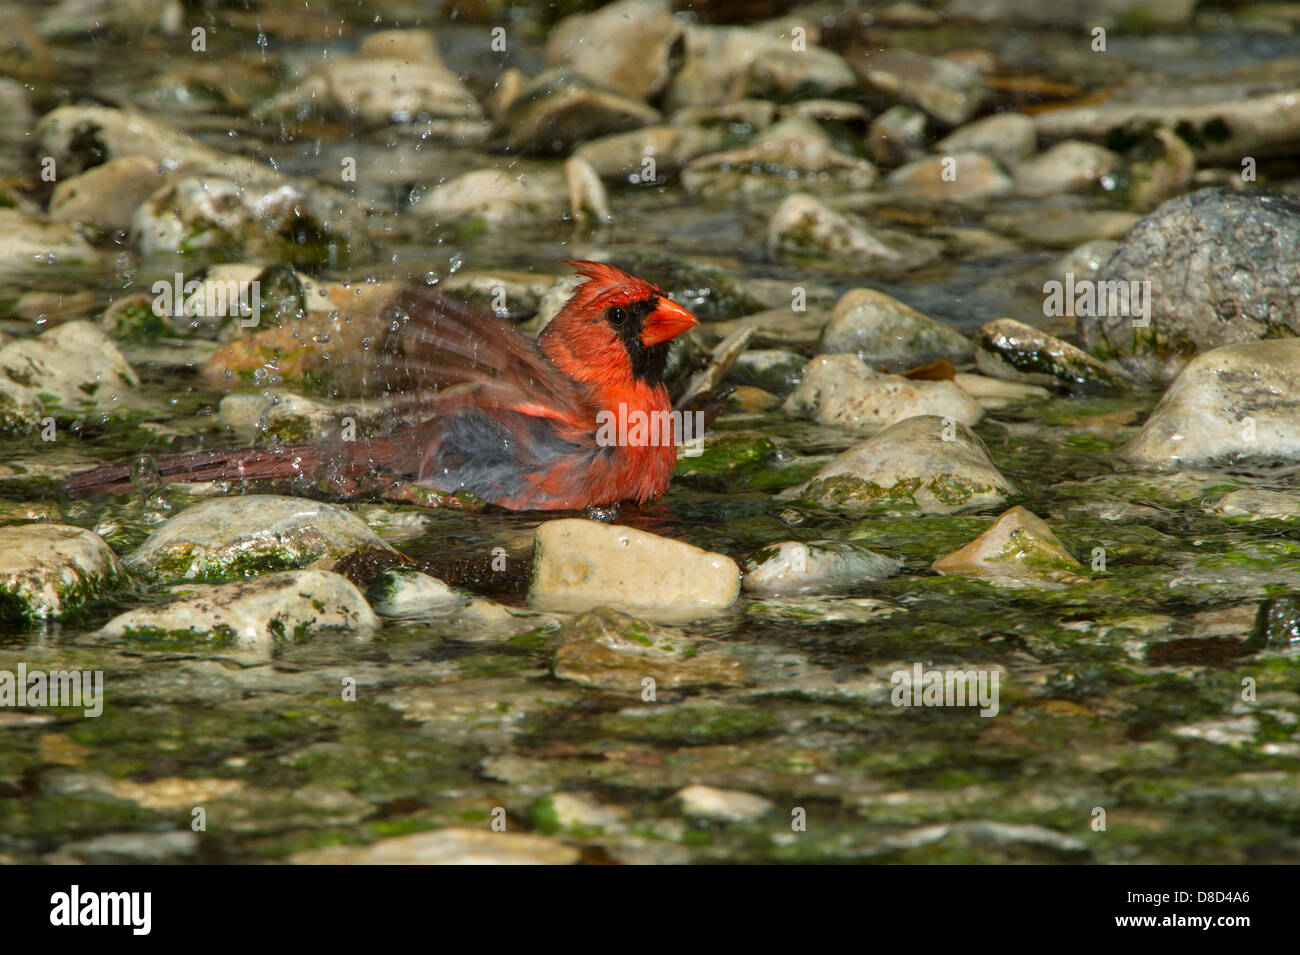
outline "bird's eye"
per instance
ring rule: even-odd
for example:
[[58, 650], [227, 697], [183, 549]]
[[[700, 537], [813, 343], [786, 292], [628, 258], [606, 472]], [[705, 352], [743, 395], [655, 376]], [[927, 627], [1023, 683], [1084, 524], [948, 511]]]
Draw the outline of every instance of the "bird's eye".
[[612, 325], [617, 326], [623, 325], [626, 319], [626, 312], [622, 307], [614, 306], [607, 311], [607, 319]]

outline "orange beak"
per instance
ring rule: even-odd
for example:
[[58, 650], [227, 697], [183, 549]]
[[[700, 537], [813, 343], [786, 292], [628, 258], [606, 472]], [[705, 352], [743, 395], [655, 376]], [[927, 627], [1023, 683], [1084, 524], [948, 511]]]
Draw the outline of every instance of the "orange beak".
[[676, 303], [666, 298], [660, 298], [657, 308], [646, 317], [641, 336], [642, 344], [648, 347], [665, 342], [698, 324], [698, 320], [688, 311]]

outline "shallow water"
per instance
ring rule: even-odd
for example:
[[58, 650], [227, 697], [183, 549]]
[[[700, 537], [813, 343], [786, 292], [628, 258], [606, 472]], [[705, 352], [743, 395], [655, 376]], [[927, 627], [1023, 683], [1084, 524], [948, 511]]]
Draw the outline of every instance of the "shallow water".
[[[827, 619], [824, 603], [778, 613], [748, 596], [723, 617], [682, 630], [735, 650], [752, 674], [747, 687], [661, 692], [657, 705], [555, 679], [545, 632], [498, 641], [428, 624], [390, 624], [366, 639], [324, 634], [259, 655], [222, 646], [104, 642], [94, 631], [120, 609], [160, 598], [146, 588], [66, 622], [10, 628], [0, 634], [0, 668], [104, 670], [109, 706], [93, 720], [46, 708], [33, 725], [0, 723], [0, 857], [14, 861], [153, 859], [150, 834], [189, 829], [194, 805], [207, 809], [207, 829], [176, 858], [209, 862], [279, 861], [302, 849], [362, 842], [449, 825], [483, 827], [504, 806], [512, 829], [554, 832], [590, 861], [1275, 862], [1300, 860], [1300, 658], [1242, 649], [1260, 596], [1300, 588], [1300, 528], [1217, 518], [1207, 508], [1235, 487], [1296, 488], [1296, 469], [1214, 468], [1176, 477], [1131, 474], [1113, 454], [1155, 404], [1156, 394], [1115, 398], [1051, 397], [992, 410], [975, 429], [1020, 495], [1084, 564], [1102, 547], [1107, 564], [1086, 583], [1061, 590], [1012, 589], [930, 573], [930, 562], [977, 536], [1003, 508], [951, 516], [843, 516], [775, 498], [859, 437], [774, 414], [723, 413], [715, 429], [766, 434], [785, 455], [706, 476], [680, 476], [664, 500], [619, 520], [739, 558], [779, 539], [846, 538], [905, 560], [903, 573], [844, 596], [876, 599], [853, 620]], [[224, 149], [261, 157], [287, 172], [333, 183], [341, 154], [382, 170], [400, 154], [419, 160], [390, 181], [362, 179], [357, 190], [385, 210], [389, 231], [364, 255], [317, 270], [320, 277], [356, 281], [495, 267], [552, 272], [554, 260], [591, 250], [662, 250], [721, 263], [743, 276], [809, 287], [824, 304], [856, 285], [874, 286], [966, 331], [1007, 313], [1034, 321], [1036, 271], [1067, 250], [1013, 240], [1013, 249], [982, 255], [954, 241], [940, 263], [892, 282], [865, 281], [850, 269], [772, 261], [764, 242], [766, 216], [776, 202], [744, 206], [687, 199], [675, 186], [614, 193], [617, 224], [599, 233], [557, 221], [470, 236], [396, 214], [419, 188], [480, 164], [471, 154], [390, 130], [355, 135], [335, 124], [291, 140], [234, 112], [171, 109], [154, 101], [154, 112]], [[156, 348], [125, 349], [142, 378], [146, 413], [108, 422], [87, 420], [50, 447], [36, 436], [0, 444], [3, 506], [58, 501], [58, 491], [32, 467], [230, 443], [214, 413], [221, 396], [196, 384], [194, 344], [175, 342], [164, 361]], [[455, 574], [504, 545], [516, 572], [493, 598], [521, 603], [534, 515], [433, 513], [423, 536], [399, 545], [411, 557]], [[168, 67], [192, 62], [154, 39], [139, 56], [103, 41], [75, 44], [36, 85], [43, 109], [82, 96], [131, 95]], [[1114, 42], [1114, 55], [1159, 73], [1226, 71], [1264, 56], [1300, 55], [1296, 38], [1204, 33], [1191, 36], [1130, 36]], [[891, 707], [888, 675], [917, 661], [933, 667], [1000, 669], [1000, 714], [990, 720], [969, 709]], [[277, 90], [273, 74], [252, 67], [320, 58], [320, 40], [281, 40], [272, 29], [259, 44], [214, 30], [209, 56], [251, 101]], [[121, 554], [192, 497], [170, 488], [161, 502], [129, 497], [58, 503], [64, 522], [99, 530]], [[102, 302], [204, 261], [138, 257], [126, 250], [116, 268], [43, 273], [0, 290], [91, 291]], [[684, 817], [672, 794], [695, 782], [762, 795], [776, 808], [760, 821], [723, 823]], [[481, 26], [437, 27], [443, 55], [481, 90], [493, 78]], [[603, 830], [557, 821], [549, 794], [577, 791], [623, 814]], [[1039, 208], [1021, 199], [998, 204], [918, 208], [934, 228], [979, 226], [987, 214]], [[1057, 37], [982, 31], [967, 42], [1014, 51], [1048, 71]], [[338, 4], [350, 21], [328, 48], [345, 51], [371, 22], [372, 9]], [[531, 72], [540, 64], [538, 35], [521, 35], [511, 62]], [[112, 833], [138, 834], [124, 849], [84, 843]], [[1240, 702], [1245, 678], [1257, 682], [1258, 706]], [[807, 832], [790, 831], [795, 807], [807, 810]], [[359, 699], [342, 703], [338, 687], [354, 678]], [[390, 10], [375, 26], [413, 25]], [[0, 328], [31, 328], [9, 314]]]

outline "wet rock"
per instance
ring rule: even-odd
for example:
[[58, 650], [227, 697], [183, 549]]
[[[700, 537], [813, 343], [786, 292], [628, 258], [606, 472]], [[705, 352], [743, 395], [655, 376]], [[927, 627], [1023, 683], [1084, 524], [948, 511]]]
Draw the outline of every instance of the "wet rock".
[[563, 192], [540, 176], [494, 169], [479, 169], [463, 174], [437, 186], [410, 208], [417, 216], [437, 219], [441, 224], [472, 217], [490, 226], [500, 226], [531, 219], [557, 218], [564, 206]]
[[1249, 521], [1273, 520], [1282, 521], [1300, 521], [1300, 493], [1252, 488], [1247, 488], [1230, 492], [1208, 510], [1212, 513], [1229, 518], [1243, 518]]
[[777, 120], [779, 111], [774, 103], [758, 99], [742, 99], [731, 103], [703, 106], [685, 106], [670, 112], [670, 122], [676, 125], [698, 125], [715, 132], [725, 132], [730, 136], [748, 137], [768, 127]]
[[82, 863], [93, 865], [155, 865], [192, 860], [198, 851], [199, 841], [197, 833], [189, 830], [160, 832], [126, 832], [110, 833], [68, 843], [61, 848], [60, 857], [65, 855]]
[[112, 550], [104, 540], [90, 531], [68, 525], [36, 523], [0, 528], [0, 617], [10, 620], [46, 619], [63, 617], [94, 601], [102, 599], [126, 582], [127, 577]]
[[563, 166], [569, 202], [569, 214], [574, 222], [590, 222], [597, 226], [612, 222], [612, 217], [608, 197], [603, 183], [594, 168], [581, 157], [568, 157]]
[[694, 125], [674, 124], [648, 126], [584, 143], [575, 150], [574, 156], [586, 160], [603, 179], [631, 185], [654, 184], [674, 175], [689, 161], [720, 147], [723, 140], [722, 131]]
[[851, 65], [865, 84], [920, 108], [943, 123], [957, 125], [967, 122], [979, 109], [989, 94], [987, 86], [976, 71], [955, 62], [897, 49], [871, 50], [864, 56], [854, 58]]
[[1118, 210], [1047, 206], [1039, 206], [1030, 211], [991, 214], [984, 219], [988, 227], [1009, 232], [1032, 243], [1057, 247], [1068, 247], [1099, 239], [1115, 239], [1123, 237], [1140, 218], [1137, 214]]
[[1253, 651], [1268, 650], [1286, 650], [1300, 646], [1300, 594], [1289, 593], [1269, 597], [1260, 603], [1252, 632], [1246, 644], [1247, 648]]
[[828, 257], [852, 262], [863, 274], [898, 274], [934, 261], [940, 256], [942, 247], [939, 243], [895, 231], [868, 227], [861, 218], [834, 210], [811, 195], [796, 193], [785, 199], [771, 217], [768, 227], [768, 246], [773, 253], [818, 258]]
[[1138, 139], [1157, 128], [1170, 127], [1192, 146], [1199, 163], [1239, 166], [1242, 158], [1290, 154], [1300, 140], [1300, 117], [1294, 107], [1300, 91], [1294, 80], [1264, 78], [1222, 83], [1171, 83], [1145, 82], [1114, 90], [1103, 103], [1043, 111], [1034, 117], [1040, 136], [1053, 140], [1072, 138], [1101, 142]]
[[885, 556], [853, 543], [830, 540], [807, 542], [786, 541], [764, 549], [748, 558], [742, 585], [746, 592], [773, 596], [818, 593], [857, 586], [865, 581], [875, 580], [890, 576], [901, 568], [902, 562], [894, 558]]
[[301, 851], [290, 856], [289, 862], [304, 865], [571, 865], [579, 860], [578, 850], [541, 835], [454, 827], [384, 839], [366, 846], [335, 846]]
[[641, 101], [602, 87], [581, 75], [562, 69], [555, 69], [539, 75], [524, 88], [496, 124], [494, 134], [508, 151], [545, 155], [566, 154], [581, 143], [608, 135], [658, 123], [663, 119], [659, 112]]
[[1072, 345], [1032, 327], [1007, 317], [984, 324], [976, 335], [975, 358], [977, 367], [985, 375], [1010, 381], [1088, 392], [1123, 391], [1126, 385], [1101, 362]]
[[971, 357], [971, 343], [959, 332], [939, 323], [884, 293], [871, 289], [859, 288], [847, 292], [837, 302], [820, 340], [819, 349], [824, 354], [855, 353], [871, 366], [879, 366], [891, 372], [899, 372], [944, 358], [960, 363]]
[[953, 382], [974, 398], [979, 405], [986, 410], [991, 410], [1004, 407], [1011, 403], [1032, 398], [1046, 398], [1050, 396], [1050, 392], [1040, 387], [1015, 383], [988, 377], [984, 375], [963, 373], [958, 372], [953, 377]]
[[1085, 569], [1064, 547], [1044, 521], [1021, 506], [1016, 506], [1003, 513], [989, 529], [964, 547], [935, 561], [931, 568], [940, 574], [990, 578], [1001, 584], [1054, 585], [1076, 583], [1085, 579]]
[[11, 381], [36, 394], [46, 412], [52, 414], [74, 414], [90, 410], [108, 411], [130, 405], [133, 391], [139, 387], [138, 377], [116, 347], [97, 326], [85, 321], [73, 321], [56, 327], [34, 338], [16, 339], [0, 349], [0, 370]]
[[1072, 275], [1076, 278], [1092, 278], [1100, 269], [1105, 262], [1119, 247], [1117, 240], [1101, 239], [1085, 242], [1052, 263], [1048, 268], [1047, 273], [1052, 279], [1065, 283], [1067, 275]]
[[216, 498], [192, 505], [155, 530], [125, 561], [128, 566], [156, 579], [187, 579], [216, 580], [305, 565], [324, 557], [341, 556], [362, 549], [392, 550], [363, 520], [338, 505], [296, 498], [268, 495], [248, 495]]
[[1197, 355], [1184, 369], [1168, 389], [1135, 439], [1121, 450], [1128, 460], [1150, 467], [1169, 468], [1250, 458], [1300, 460], [1300, 339], [1282, 339], [1226, 346]]
[[878, 180], [878, 172], [871, 163], [838, 150], [827, 133], [814, 120], [794, 116], [767, 128], [748, 143], [722, 152], [706, 154], [687, 163], [681, 174], [683, 187], [689, 192], [714, 198], [725, 197], [754, 198], [761, 196], [786, 194], [793, 188], [824, 192], [839, 193], [869, 189]]
[[136, 210], [131, 222], [131, 235], [144, 255], [215, 251], [242, 258], [265, 256], [295, 261], [323, 262], [345, 257], [350, 250], [365, 245], [365, 230], [357, 204], [343, 193], [324, 187], [301, 188], [286, 183], [241, 185], [230, 179], [186, 177], [167, 184]]
[[0, 143], [5, 146], [5, 155], [0, 158], [0, 173], [19, 173], [18, 146], [29, 134], [34, 118], [25, 86], [16, 80], [6, 77], [0, 77]]
[[975, 120], [958, 129], [934, 145], [933, 151], [940, 154], [951, 155], [967, 152], [983, 153], [995, 157], [1010, 168], [1033, 154], [1037, 148], [1037, 131], [1033, 119], [1020, 113], [1002, 113]]
[[222, 398], [218, 411], [218, 420], [244, 435], [271, 438], [286, 444], [320, 440], [336, 440], [342, 437], [345, 429], [349, 429], [355, 437], [375, 422], [377, 414], [365, 415], [352, 405], [321, 401], [289, 392], [268, 391], [248, 394], [230, 394]]
[[738, 357], [728, 374], [729, 380], [759, 388], [773, 395], [786, 396], [800, 382], [807, 359], [798, 353], [776, 349], [750, 349]]
[[438, 578], [407, 568], [395, 568], [383, 572], [367, 590], [366, 596], [374, 610], [381, 616], [406, 619], [451, 613], [467, 605], [471, 601], [468, 596], [454, 590]]
[[36, 394], [28, 388], [4, 376], [0, 376], [0, 434], [14, 435], [30, 433], [38, 427], [44, 417], [44, 409]]
[[109, 161], [58, 183], [50, 199], [49, 215], [57, 221], [75, 223], [91, 223], [110, 230], [128, 231], [136, 209], [164, 184], [165, 175], [156, 161], [144, 156], [132, 155]]
[[1078, 330], [1085, 347], [1136, 380], [1168, 383], [1197, 352], [1240, 342], [1300, 335], [1300, 291], [1293, 279], [1300, 265], [1300, 201], [1294, 197], [1241, 194], [1221, 189], [1207, 189], [1168, 201], [1135, 225], [1096, 277], [1100, 283], [1150, 283], [1150, 326], [1135, 328], [1130, 314], [1080, 315]]
[[99, 632], [103, 638], [120, 638], [181, 640], [193, 639], [231, 642], [240, 647], [264, 647], [281, 640], [299, 641], [320, 630], [333, 629], [366, 632], [379, 628], [380, 621], [355, 586], [339, 574], [318, 570], [283, 571], [228, 584], [209, 586], [184, 586], [174, 590], [179, 599], [163, 605], [140, 608], [113, 618]]
[[545, 55], [547, 66], [565, 66], [612, 90], [637, 99], [652, 100], [665, 89], [673, 76], [672, 50], [683, 34], [684, 25], [674, 17], [668, 0], [619, 0], [588, 14], [567, 17], [552, 29], [547, 39]]
[[851, 511], [891, 510], [927, 513], [948, 513], [996, 505], [1017, 489], [997, 471], [982, 442], [968, 428], [958, 422], [928, 415], [905, 419], [836, 457], [815, 474], [805, 487], [796, 492], [799, 497], [835, 509]]
[[721, 646], [708, 641], [689, 640], [646, 622], [603, 606], [578, 616], [553, 637], [558, 644], [553, 657], [553, 672], [556, 677], [589, 686], [632, 693], [641, 693], [648, 687], [645, 681], [652, 680], [655, 691], [715, 685], [728, 686], [743, 685], [747, 680], [741, 662]]
[[708, 106], [733, 103], [750, 97], [778, 101], [814, 98], [833, 98], [837, 93], [850, 90], [856, 85], [853, 72], [839, 55], [812, 44], [801, 50], [796, 50], [790, 39], [759, 28], [688, 26], [685, 32], [683, 61], [665, 93], [665, 104], [671, 110], [688, 106]]
[[838, 426], [865, 433], [873, 433], [899, 421], [918, 415], [933, 415], [971, 425], [980, 419], [982, 411], [972, 398], [950, 381], [913, 380], [876, 371], [853, 354], [817, 355], [806, 364], [800, 383], [781, 406], [787, 414], [808, 417], [822, 424]]
[[930, 120], [923, 111], [910, 106], [896, 105], [884, 111], [871, 122], [868, 133], [867, 144], [870, 156], [879, 165], [894, 167], [918, 159], [924, 154], [929, 135]]
[[86, 241], [72, 225], [14, 208], [0, 208], [0, 274], [11, 272], [27, 272], [52, 265], [94, 264], [102, 261], [103, 255]]
[[562, 831], [579, 836], [588, 836], [599, 833], [622, 833], [626, 828], [626, 809], [602, 804], [592, 793], [554, 792], [543, 797], [534, 804], [530, 812], [534, 826], [546, 835]]
[[1196, 170], [1196, 161], [1192, 150], [1177, 134], [1167, 129], [1160, 129], [1125, 153], [1126, 165], [1114, 179], [1113, 193], [1123, 197], [1130, 205], [1143, 209], [1152, 208], [1164, 201], [1186, 192], [1192, 183]]
[[67, 40], [107, 34], [114, 37], [138, 37], [144, 34], [159, 34], [174, 35], [180, 32], [185, 24], [185, 13], [183, 5], [179, 0], [130, 0], [126, 2], [112, 2], [108, 0], [63, 0], [41, 7], [38, 30], [42, 37]]
[[770, 800], [750, 793], [719, 789], [711, 786], [696, 784], [681, 789], [675, 795], [686, 815], [702, 817], [727, 822], [747, 822], [757, 820], [772, 811], [774, 806]]
[[891, 173], [885, 180], [885, 186], [889, 191], [902, 194], [915, 199], [931, 200], [972, 201], [1006, 194], [1012, 191], [1013, 183], [996, 159], [977, 152], [964, 152], [947, 155], [924, 157], [910, 162]]
[[1116, 171], [1120, 164], [1119, 156], [1108, 150], [1090, 143], [1075, 141], [1063, 142], [1017, 166], [1014, 173], [1016, 191], [1021, 196], [1040, 197], [1081, 190], [1101, 183], [1103, 178]]
[[657, 622], [671, 622], [716, 614], [733, 604], [738, 597], [740, 573], [736, 563], [724, 555], [710, 553], [684, 543], [626, 527], [575, 519], [549, 521], [537, 529], [529, 604], [540, 609], [580, 612], [599, 606], [609, 606], [642, 615]]

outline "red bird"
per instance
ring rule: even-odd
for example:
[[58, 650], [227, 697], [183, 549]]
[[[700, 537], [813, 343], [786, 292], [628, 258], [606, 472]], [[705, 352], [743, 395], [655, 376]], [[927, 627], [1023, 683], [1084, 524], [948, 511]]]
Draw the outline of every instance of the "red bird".
[[[670, 340], [698, 323], [696, 318], [657, 288], [610, 265], [589, 261], [566, 262], [586, 278], [534, 343], [502, 321], [444, 297], [429, 286], [408, 286], [386, 312], [393, 330], [381, 350], [387, 369], [404, 381], [407, 407], [432, 410], [432, 417], [365, 440], [162, 456], [155, 460], [160, 478], [167, 482], [226, 481], [306, 477], [345, 491], [373, 484], [372, 475], [387, 474], [439, 492], [468, 491], [493, 504], [515, 510], [567, 510], [653, 500], [667, 491], [677, 450], [658, 425], [672, 410], [664, 378]], [[63, 487], [74, 497], [131, 489], [130, 467], [118, 463], [70, 475]], [[649, 440], [601, 441], [613, 420], [652, 423], [654, 428], [625, 428], [624, 435], [652, 435]]]

